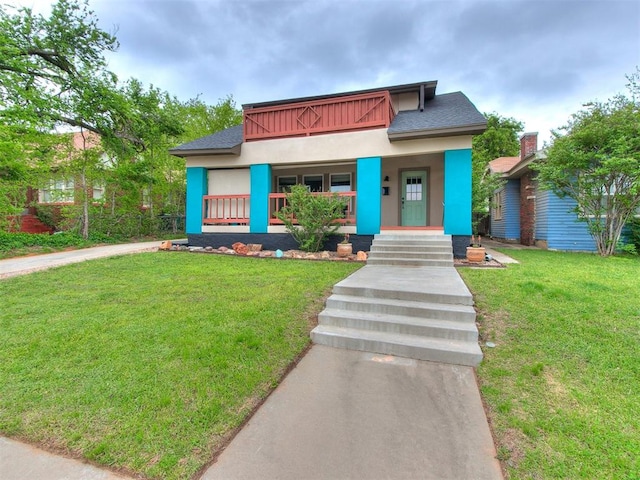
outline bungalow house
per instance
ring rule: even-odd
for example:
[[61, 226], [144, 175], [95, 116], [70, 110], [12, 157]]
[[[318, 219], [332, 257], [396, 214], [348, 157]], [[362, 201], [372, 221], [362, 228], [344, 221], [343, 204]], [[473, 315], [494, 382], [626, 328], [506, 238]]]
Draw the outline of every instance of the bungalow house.
[[497, 158], [489, 163], [490, 172], [501, 174], [506, 181], [503, 187], [495, 192], [492, 204], [490, 226], [491, 236], [496, 239], [502, 241], [557, 250], [574, 251], [596, 251], [595, 243], [588, 231], [586, 223], [579, 220], [576, 213], [572, 211], [576, 204], [572, 199], [559, 197], [551, 191], [539, 189], [535, 177], [535, 172], [530, 169], [531, 163], [545, 159], [544, 150], [537, 150], [537, 133], [526, 133], [520, 138], [521, 145], [520, 156]]
[[214, 247], [240, 241], [247, 243], [261, 243], [267, 248], [295, 248], [295, 244], [274, 214], [286, 202], [285, 193], [293, 184], [302, 184], [317, 194], [335, 193], [349, 199], [341, 232], [350, 233], [354, 249], [368, 249], [375, 234], [385, 230], [406, 229], [433, 230], [452, 235], [455, 255], [463, 257], [471, 232], [471, 136], [484, 132], [487, 120], [462, 92], [436, 95], [436, 80], [389, 87], [243, 105], [243, 124], [239, 125], [176, 147], [169, 153], [186, 159], [187, 183], [186, 228], [189, 244]]
[[[100, 140], [97, 134], [87, 131], [64, 134], [63, 138], [68, 139], [69, 143], [61, 142], [49, 178], [45, 180], [43, 184], [38, 187], [32, 185], [27, 187], [25, 193], [25, 207], [21, 214], [13, 218], [13, 230], [29, 233], [53, 233], [53, 226], [42, 223], [38, 218], [37, 212], [44, 207], [50, 208], [54, 222], [59, 220], [61, 209], [66, 206], [78, 204], [83, 196], [81, 184], [73, 174], [64, 173], [64, 169], [59, 168], [70, 161], [72, 156], [80, 151], [99, 148]], [[104, 192], [104, 186], [100, 184], [95, 184], [87, 188], [87, 194], [94, 202], [102, 199]], [[106, 156], [103, 152], [101, 155], [106, 162]]]

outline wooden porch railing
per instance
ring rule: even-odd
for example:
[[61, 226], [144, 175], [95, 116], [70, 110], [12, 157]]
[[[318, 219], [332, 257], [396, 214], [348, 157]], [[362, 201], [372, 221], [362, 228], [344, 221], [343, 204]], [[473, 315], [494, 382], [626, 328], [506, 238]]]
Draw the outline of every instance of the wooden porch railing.
[[[341, 197], [345, 197], [349, 199], [345, 208], [345, 216], [337, 222], [346, 225], [356, 225], [355, 201], [356, 193], [355, 191], [350, 191], [348, 192], [340, 192], [336, 193], [328, 192], [317, 192], [312, 194], [315, 195], [331, 196], [336, 194]], [[269, 223], [271, 225], [283, 225], [284, 223], [279, 219], [275, 217], [275, 213], [287, 205], [286, 193], [273, 193], [269, 195], [269, 210], [270, 214]], [[297, 223], [295, 219], [293, 223]]]
[[365, 94], [346, 96], [281, 105], [248, 109], [243, 112], [244, 118], [244, 141], [284, 137], [305, 136], [323, 133], [338, 132], [348, 130], [360, 130], [372, 128], [388, 128], [395, 115], [392, 105], [390, 93], [386, 91]]
[[250, 207], [249, 203], [250, 195], [207, 195], [203, 197], [203, 224], [228, 224], [249, 225], [249, 220]]

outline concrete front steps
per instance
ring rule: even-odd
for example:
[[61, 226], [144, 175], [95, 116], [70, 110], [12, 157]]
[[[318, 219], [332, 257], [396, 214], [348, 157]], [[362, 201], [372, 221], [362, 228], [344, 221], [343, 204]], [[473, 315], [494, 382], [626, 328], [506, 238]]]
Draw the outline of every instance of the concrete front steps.
[[[366, 266], [336, 285], [318, 319], [319, 325], [310, 333], [314, 343], [340, 348], [359, 350], [454, 364], [477, 366], [483, 357], [479, 345], [472, 296], [452, 265], [451, 240], [443, 236], [416, 239], [405, 235], [400, 239], [382, 235], [375, 238], [370, 259], [374, 257], [374, 246], [377, 252], [394, 252], [401, 259], [418, 262], [414, 264], [394, 261], [394, 257], [380, 257], [388, 263], [368, 262]], [[451, 262], [451, 266], [433, 266], [426, 261], [431, 260], [432, 253], [436, 262]], [[450, 255], [451, 259], [443, 260], [440, 255]], [[417, 257], [406, 255], [416, 253]]]
[[419, 235], [397, 234], [380, 234], [375, 236], [371, 246], [368, 262], [369, 265], [395, 265], [418, 266], [453, 267], [453, 255], [450, 235]]

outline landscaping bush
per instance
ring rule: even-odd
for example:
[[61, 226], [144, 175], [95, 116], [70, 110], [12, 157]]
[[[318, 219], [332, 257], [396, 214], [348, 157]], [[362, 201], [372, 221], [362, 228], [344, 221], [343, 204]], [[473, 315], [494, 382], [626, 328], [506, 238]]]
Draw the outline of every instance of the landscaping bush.
[[321, 249], [327, 237], [336, 232], [340, 225], [337, 221], [344, 217], [344, 210], [349, 200], [336, 195], [315, 195], [309, 192], [304, 185], [294, 185], [286, 197], [288, 204], [275, 214], [277, 218], [284, 222], [286, 228], [297, 242], [301, 250], [312, 252], [316, 252]]
[[0, 252], [7, 252], [13, 250], [17, 250], [29, 247], [49, 247], [53, 248], [76, 247], [83, 247], [91, 244], [91, 242], [83, 239], [81, 236], [71, 233], [61, 233], [53, 235], [46, 234], [14, 233], [0, 232]]

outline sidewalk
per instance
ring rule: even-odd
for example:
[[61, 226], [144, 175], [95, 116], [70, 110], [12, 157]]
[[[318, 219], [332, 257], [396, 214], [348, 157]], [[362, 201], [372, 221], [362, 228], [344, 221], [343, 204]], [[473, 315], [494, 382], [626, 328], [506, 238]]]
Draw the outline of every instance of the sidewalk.
[[160, 241], [149, 242], [111, 245], [39, 255], [12, 258], [0, 260], [0, 278], [4, 278], [31, 273], [35, 271], [42, 270], [68, 264], [94, 259], [120, 255], [148, 251], [154, 251], [161, 245]]
[[280, 480], [317, 479], [472, 479], [479, 480], [502, 480], [501, 471], [472, 368], [315, 345], [262, 406], [201, 478], [207, 480], [276, 479]]

